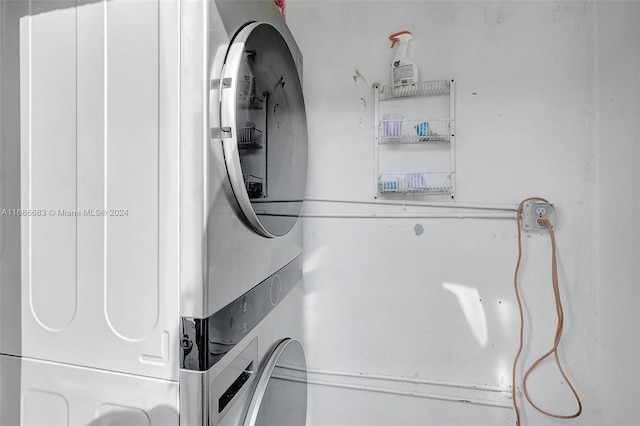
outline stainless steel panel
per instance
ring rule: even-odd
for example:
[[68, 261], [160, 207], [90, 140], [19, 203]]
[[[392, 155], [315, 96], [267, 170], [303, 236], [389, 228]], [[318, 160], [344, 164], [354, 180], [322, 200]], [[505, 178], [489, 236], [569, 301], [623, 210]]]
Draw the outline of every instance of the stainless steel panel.
[[[239, 9], [237, 0], [215, 0], [215, 7], [211, 9], [212, 22], [216, 22], [218, 18], [222, 20], [223, 28], [230, 39], [245, 25], [250, 22], [267, 22], [276, 27], [283, 37], [284, 37], [295, 60], [301, 84], [303, 80], [303, 58], [298, 46], [285, 21], [280, 12], [272, 0], [242, 0], [242, 5]], [[215, 24], [210, 26], [212, 30], [215, 26]]]
[[[180, 241], [181, 268], [180, 284], [181, 288], [180, 307], [182, 317], [205, 318], [218, 311], [290, 261], [302, 252], [302, 228], [300, 220], [287, 235], [277, 238], [265, 238], [254, 230], [244, 219], [230, 187], [221, 140], [224, 134], [219, 123], [221, 72], [231, 35], [250, 21], [267, 22], [278, 27], [291, 46], [295, 46], [290, 34], [272, 1], [225, 1], [225, 14], [218, 7], [218, 2], [180, 1], [181, 13], [180, 61], [181, 85], [180, 115], [181, 119], [180, 150], [181, 174]], [[210, 123], [210, 117], [217, 118], [217, 123]]]
[[243, 350], [216, 378], [211, 384], [209, 392], [209, 398], [212, 403], [213, 412], [209, 415], [214, 424], [226, 415], [242, 394], [250, 389], [259, 366], [258, 353], [258, 339], [254, 338]]
[[302, 279], [302, 255], [297, 258], [250, 290], [214, 314], [204, 319], [183, 317], [181, 323], [181, 368], [196, 371], [206, 371], [219, 361], [270, 313]]

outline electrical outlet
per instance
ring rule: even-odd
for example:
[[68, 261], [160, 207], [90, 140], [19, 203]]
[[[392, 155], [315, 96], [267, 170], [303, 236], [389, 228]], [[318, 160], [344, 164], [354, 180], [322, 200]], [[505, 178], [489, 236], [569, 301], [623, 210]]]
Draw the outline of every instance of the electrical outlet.
[[538, 223], [538, 219], [547, 219], [554, 228], [555, 224], [555, 209], [552, 203], [536, 201], [529, 201], [524, 204], [521, 216], [521, 225], [523, 230], [531, 231], [536, 230], [546, 230], [546, 227]]

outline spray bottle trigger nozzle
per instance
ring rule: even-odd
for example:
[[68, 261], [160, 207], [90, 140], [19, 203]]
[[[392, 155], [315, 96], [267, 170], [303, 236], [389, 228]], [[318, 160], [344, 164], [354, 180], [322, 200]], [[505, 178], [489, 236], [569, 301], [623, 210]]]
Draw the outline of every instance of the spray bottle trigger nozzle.
[[404, 30], [406, 31], [401, 31], [390, 35], [389, 38], [392, 42], [391, 48], [393, 48], [400, 40], [399, 36], [407, 34], [412, 36], [412, 33], [408, 31]]

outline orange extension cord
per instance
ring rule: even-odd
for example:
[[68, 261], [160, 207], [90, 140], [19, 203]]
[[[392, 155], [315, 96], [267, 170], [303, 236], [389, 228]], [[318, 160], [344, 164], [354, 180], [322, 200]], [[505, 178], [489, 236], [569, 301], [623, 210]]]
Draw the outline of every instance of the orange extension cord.
[[[558, 354], [558, 348], [563, 330], [564, 316], [560, 297], [557, 268], [556, 245], [554, 232], [551, 223], [546, 219], [539, 219], [538, 224], [547, 228], [550, 234], [552, 250], [552, 280], [558, 318], [553, 347], [547, 352], [536, 360], [526, 371], [523, 377], [523, 384], [524, 395], [527, 402], [538, 411], [548, 416], [561, 419], [570, 419], [578, 417], [582, 411], [582, 403], [577, 392], [565, 373], [561, 365]], [[542, 409], [531, 401], [527, 388], [527, 379], [534, 369], [544, 360], [553, 354], [557, 365], [562, 376], [571, 390], [578, 404], [578, 409], [574, 414], [568, 415], [561, 415], [549, 412]], [[513, 362], [512, 377], [512, 394], [513, 404], [516, 415], [516, 425], [520, 426], [520, 413], [517, 401], [516, 382], [516, 374], [518, 361], [523, 348], [524, 322], [524, 318], [523, 307], [518, 286], [518, 276], [522, 255], [522, 246], [521, 213], [524, 205], [527, 201], [536, 200], [544, 202], [549, 202], [543, 198], [533, 197], [524, 200], [519, 204], [516, 217], [518, 230], [518, 256], [514, 276], [514, 288], [518, 306], [520, 319], [519, 340], [519, 346]]]

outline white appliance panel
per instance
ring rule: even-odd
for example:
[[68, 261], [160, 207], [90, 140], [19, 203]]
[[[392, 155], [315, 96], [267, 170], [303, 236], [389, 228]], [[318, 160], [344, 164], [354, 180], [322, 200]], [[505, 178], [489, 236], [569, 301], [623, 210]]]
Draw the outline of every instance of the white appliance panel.
[[105, 104], [104, 164], [104, 200], [101, 206], [108, 211], [104, 219], [105, 236], [103, 240], [106, 262], [104, 273], [105, 303], [105, 316], [113, 333], [125, 340], [140, 340], [148, 338], [152, 334], [158, 319], [159, 288], [158, 284], [159, 218], [159, 115], [159, 1], [125, 1], [104, 2], [106, 24], [104, 41], [106, 64], [104, 71]]
[[21, 425], [26, 426], [54, 425], [58, 426], [77, 425], [105, 426], [110, 425], [145, 426], [174, 426], [178, 424], [178, 383], [176, 382], [47, 362], [23, 359], [21, 365], [21, 378], [20, 389], [22, 405], [21, 410]]
[[76, 125], [75, 112], [77, 108], [76, 79], [75, 30], [76, 8], [69, 8], [50, 11], [21, 19], [21, 73], [22, 103], [22, 168], [22, 208], [37, 211], [40, 216], [23, 218], [23, 289], [27, 293], [22, 295], [29, 311], [40, 327], [55, 332], [63, 330], [73, 321], [77, 311], [76, 276], [76, 221], [74, 217], [57, 217], [48, 211], [67, 210], [74, 211], [77, 207], [75, 186], [76, 176]]
[[[179, 290], [178, 273], [179, 162], [176, 141], [178, 125], [177, 106], [178, 38], [160, 41], [161, 32], [178, 32], [177, 4], [172, 2], [118, 0], [40, 12], [21, 19], [22, 155], [22, 207], [47, 213], [45, 217], [23, 217], [22, 257], [23, 356], [172, 379], [177, 379], [177, 327]], [[61, 51], [65, 54], [46, 54]]]

